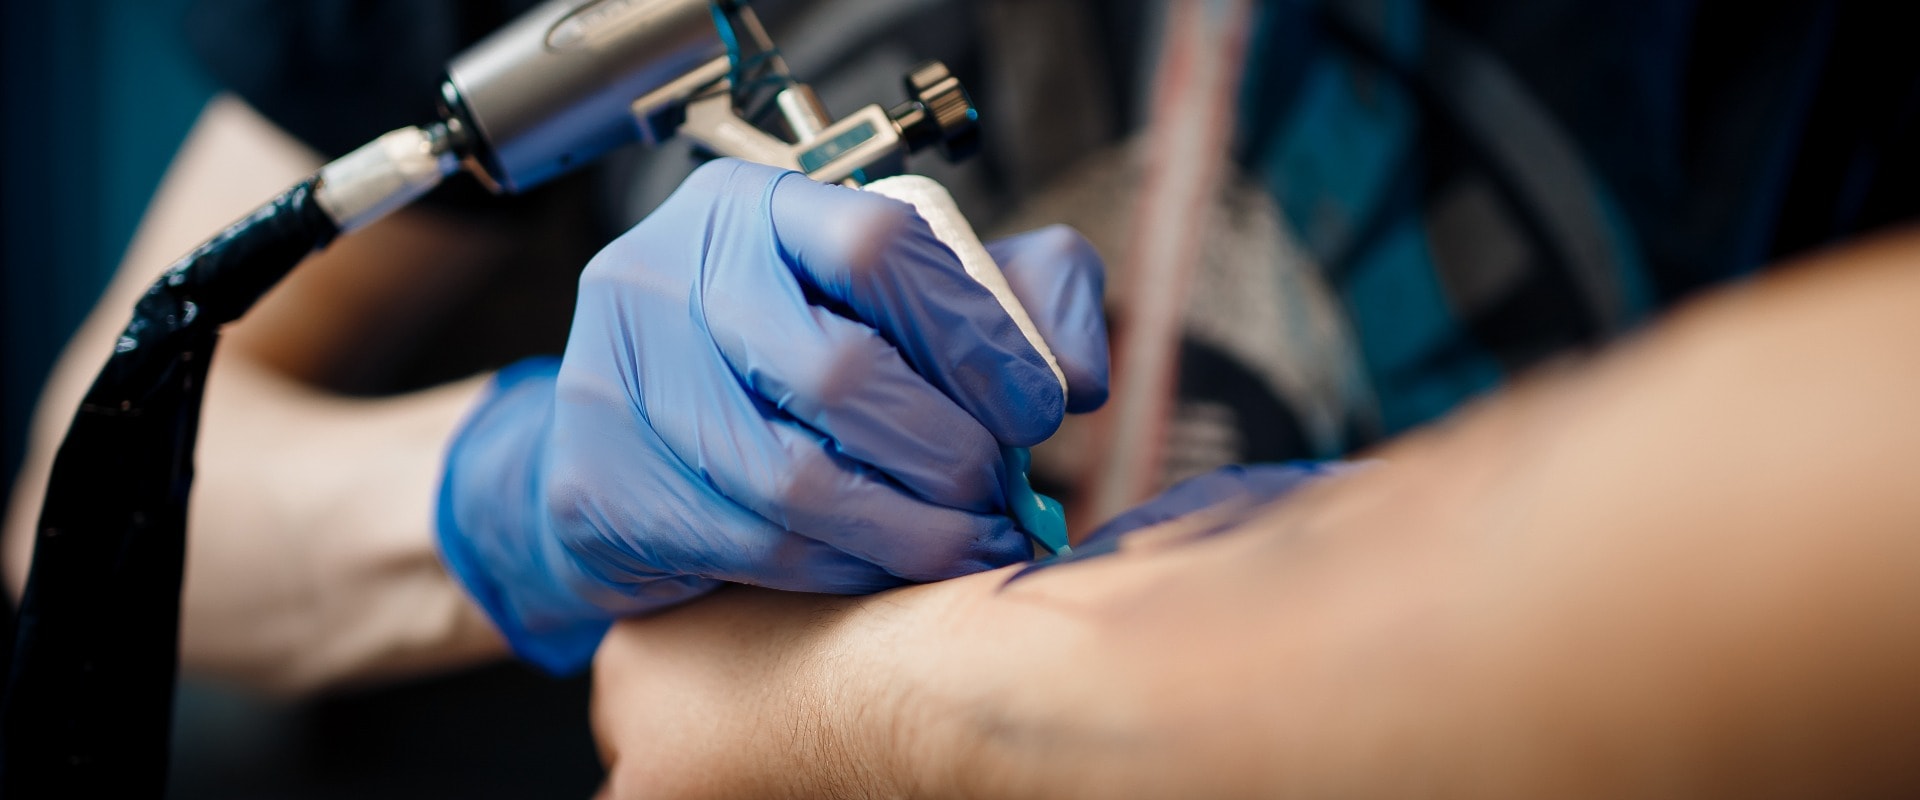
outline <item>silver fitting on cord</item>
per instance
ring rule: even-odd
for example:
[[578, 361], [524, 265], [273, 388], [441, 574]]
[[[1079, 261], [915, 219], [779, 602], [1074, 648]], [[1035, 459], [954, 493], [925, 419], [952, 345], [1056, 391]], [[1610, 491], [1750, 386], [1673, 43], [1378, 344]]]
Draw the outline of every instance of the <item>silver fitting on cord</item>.
[[318, 204], [334, 220], [342, 234], [358, 230], [427, 193], [460, 168], [451, 133], [444, 123], [426, 127], [410, 127], [391, 132], [322, 167], [316, 197]]

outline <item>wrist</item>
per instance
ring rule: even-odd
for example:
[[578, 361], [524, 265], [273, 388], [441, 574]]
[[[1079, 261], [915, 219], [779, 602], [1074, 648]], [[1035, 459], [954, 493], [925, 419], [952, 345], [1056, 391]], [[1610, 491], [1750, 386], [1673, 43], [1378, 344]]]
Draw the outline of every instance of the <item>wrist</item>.
[[1182, 786], [1205, 786], [1208, 775], [1180, 768], [1178, 753], [1206, 752], [1207, 731], [1192, 709], [1223, 701], [1200, 667], [1169, 656], [1170, 643], [1183, 639], [1182, 626], [1150, 632], [1141, 629], [1161, 601], [1161, 593], [1179, 565], [1148, 547], [1008, 582], [1019, 570], [1007, 569], [887, 593], [888, 602], [862, 603], [865, 625], [845, 628], [871, 655], [845, 661], [879, 664], [859, 677], [853, 688], [887, 701], [864, 727], [884, 739], [866, 743], [898, 774], [903, 796], [1025, 798], [1163, 796], [1183, 794]]
[[[876, 796], [939, 797], [955, 784], [938, 777], [949, 773], [954, 754], [966, 752], [964, 729], [953, 724], [959, 708], [952, 700], [957, 685], [940, 660], [939, 623], [928, 615], [944, 602], [940, 592], [924, 592], [915, 587], [893, 591], [874, 600], [849, 602], [816, 657], [810, 683], [816, 690], [832, 746], [841, 756], [835, 768]], [[953, 580], [936, 586], [952, 586]]]
[[1067, 668], [1083, 651], [1085, 624], [1073, 617], [1009, 602], [1000, 590], [1012, 571], [1000, 570], [894, 591], [873, 602], [857, 602], [835, 631], [838, 642], [822, 662], [835, 673], [824, 681], [834, 724], [847, 732], [840, 739], [853, 766], [868, 765], [876, 796], [951, 797], [1052, 797], [1073, 791], [1077, 783], [1063, 783], [1053, 764], [1068, 749], [1081, 758], [1098, 753], [1086, 723], [1099, 718], [1099, 709], [1084, 702], [1094, 690]]
[[607, 626], [607, 616], [562, 580], [571, 559], [552, 538], [544, 510], [541, 454], [552, 423], [558, 359], [538, 358], [515, 363], [502, 371], [450, 440], [437, 504], [436, 539], [443, 564], [520, 657], [558, 675], [584, 669]]

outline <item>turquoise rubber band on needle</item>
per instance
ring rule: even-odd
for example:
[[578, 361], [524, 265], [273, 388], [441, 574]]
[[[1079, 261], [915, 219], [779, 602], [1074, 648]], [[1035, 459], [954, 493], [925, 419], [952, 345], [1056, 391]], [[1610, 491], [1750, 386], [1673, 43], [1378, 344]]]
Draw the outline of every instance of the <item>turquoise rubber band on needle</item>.
[[1033, 491], [1028, 476], [1030, 458], [1027, 448], [1003, 447], [1003, 459], [1007, 475], [1007, 497], [1012, 516], [1029, 538], [1054, 556], [1071, 554], [1063, 506], [1058, 501]]

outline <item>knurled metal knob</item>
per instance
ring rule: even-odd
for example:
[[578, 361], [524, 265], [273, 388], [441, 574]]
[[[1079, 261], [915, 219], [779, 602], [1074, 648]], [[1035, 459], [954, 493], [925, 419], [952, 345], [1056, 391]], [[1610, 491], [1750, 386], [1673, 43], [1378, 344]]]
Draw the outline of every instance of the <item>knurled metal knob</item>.
[[944, 63], [929, 60], [914, 69], [903, 79], [910, 101], [892, 110], [892, 115], [910, 149], [917, 151], [930, 146], [937, 147], [949, 160], [958, 161], [970, 156], [979, 149], [978, 114], [966, 90]]

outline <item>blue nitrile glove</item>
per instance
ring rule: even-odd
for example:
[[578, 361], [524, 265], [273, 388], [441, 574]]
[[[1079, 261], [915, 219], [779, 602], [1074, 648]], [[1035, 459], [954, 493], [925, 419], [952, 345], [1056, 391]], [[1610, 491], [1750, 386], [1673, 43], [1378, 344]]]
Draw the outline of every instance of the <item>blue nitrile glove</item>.
[[1079, 235], [1054, 227], [989, 247], [1060, 362], [1070, 386], [1064, 409], [1059, 382], [988, 291], [975, 283], [908, 205], [873, 194], [814, 183], [797, 174], [725, 158], [700, 168], [658, 210], [595, 257], [584, 273], [565, 359], [529, 362], [506, 370], [452, 442], [440, 498], [439, 533], [444, 558], [520, 655], [556, 673], [583, 668], [611, 619], [679, 604], [730, 580], [801, 592], [862, 593], [1005, 565], [1026, 557], [1031, 549], [1006, 516], [1000, 447], [1036, 444], [1053, 433], [1066, 410], [1090, 410], [1106, 397], [1107, 361], [1100, 261]]

